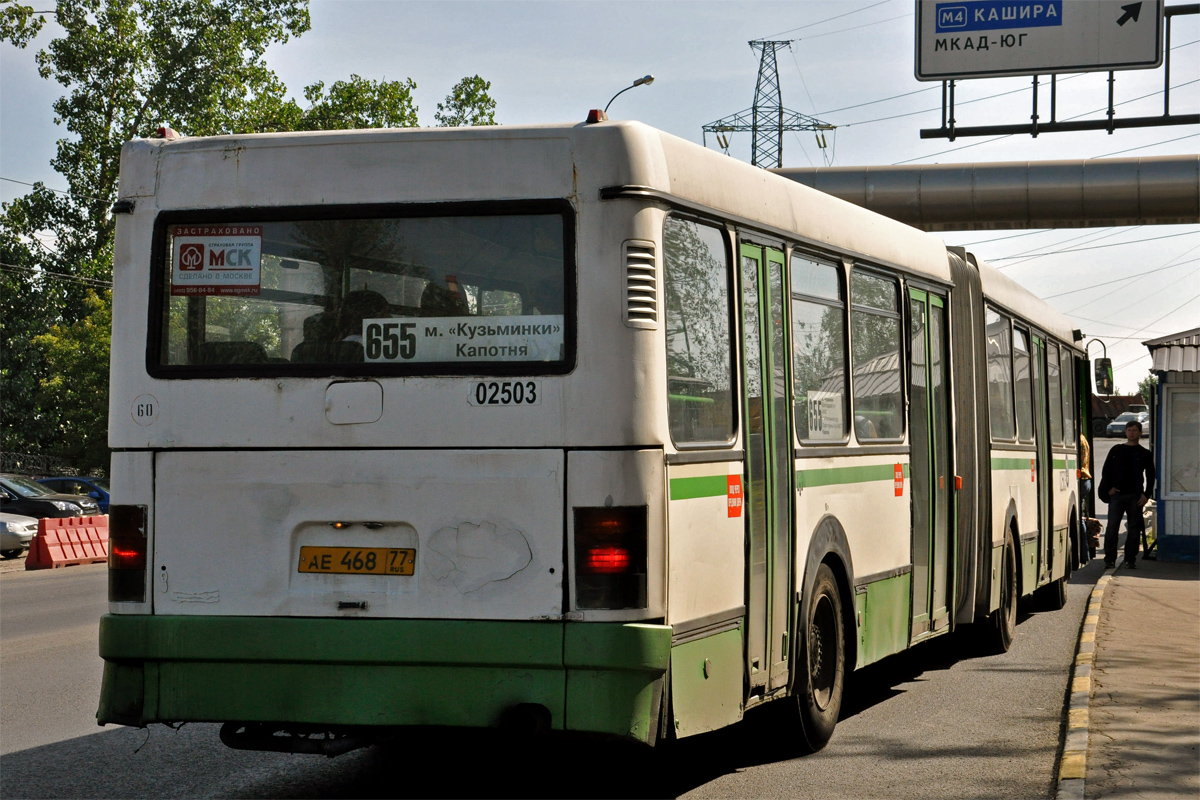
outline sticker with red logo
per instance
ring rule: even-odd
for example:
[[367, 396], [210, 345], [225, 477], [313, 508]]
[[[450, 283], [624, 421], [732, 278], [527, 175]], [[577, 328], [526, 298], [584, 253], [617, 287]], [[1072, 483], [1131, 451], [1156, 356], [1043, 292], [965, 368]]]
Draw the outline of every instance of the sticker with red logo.
[[1036, 459], [1031, 459], [1031, 482], [1036, 482]]
[[173, 246], [171, 295], [260, 295], [260, 273], [262, 225], [177, 225], [172, 227]]
[[894, 465], [894, 491], [896, 497], [902, 497], [904, 489], [904, 478], [903, 465], [899, 463]]
[[727, 475], [727, 495], [728, 517], [733, 518], [742, 516], [743, 500], [742, 480], [740, 475]]

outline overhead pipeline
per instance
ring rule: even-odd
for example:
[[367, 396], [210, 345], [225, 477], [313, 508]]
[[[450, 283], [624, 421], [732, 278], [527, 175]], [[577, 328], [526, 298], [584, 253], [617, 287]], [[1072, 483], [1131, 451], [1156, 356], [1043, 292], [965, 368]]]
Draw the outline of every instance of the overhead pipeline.
[[1140, 158], [854, 167], [784, 168], [770, 171], [896, 220], [928, 231], [1092, 227], [1200, 223], [1200, 154]]

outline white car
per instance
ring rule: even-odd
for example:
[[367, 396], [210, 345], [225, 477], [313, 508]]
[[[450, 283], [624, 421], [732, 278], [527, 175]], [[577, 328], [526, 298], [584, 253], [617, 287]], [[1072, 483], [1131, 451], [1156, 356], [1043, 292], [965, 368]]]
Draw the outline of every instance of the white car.
[[38, 529], [38, 519], [16, 514], [0, 513], [0, 557], [7, 559], [15, 558], [28, 548]]

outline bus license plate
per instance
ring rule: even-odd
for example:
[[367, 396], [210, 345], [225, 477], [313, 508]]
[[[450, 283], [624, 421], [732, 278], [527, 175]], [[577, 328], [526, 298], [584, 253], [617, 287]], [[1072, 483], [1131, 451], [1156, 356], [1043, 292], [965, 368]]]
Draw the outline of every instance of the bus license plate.
[[405, 548], [366, 548], [342, 547], [303, 546], [300, 550], [298, 572], [303, 573], [383, 575], [392, 576], [413, 576], [415, 567], [415, 549]]

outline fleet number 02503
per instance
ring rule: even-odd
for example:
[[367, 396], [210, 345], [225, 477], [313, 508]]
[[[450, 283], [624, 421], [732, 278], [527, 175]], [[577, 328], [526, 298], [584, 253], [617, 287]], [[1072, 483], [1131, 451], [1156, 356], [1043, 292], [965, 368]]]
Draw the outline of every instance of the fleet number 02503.
[[475, 406], [540, 405], [541, 387], [537, 381], [480, 381], [472, 384], [468, 402]]

